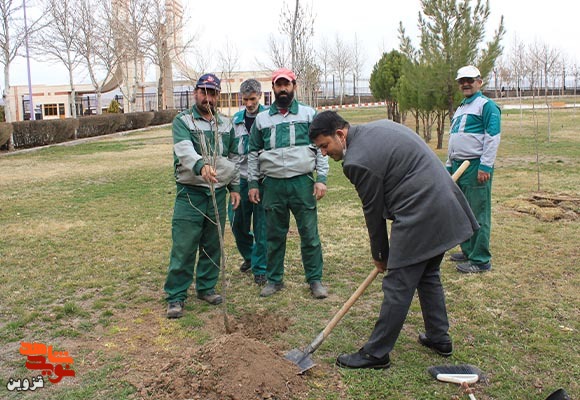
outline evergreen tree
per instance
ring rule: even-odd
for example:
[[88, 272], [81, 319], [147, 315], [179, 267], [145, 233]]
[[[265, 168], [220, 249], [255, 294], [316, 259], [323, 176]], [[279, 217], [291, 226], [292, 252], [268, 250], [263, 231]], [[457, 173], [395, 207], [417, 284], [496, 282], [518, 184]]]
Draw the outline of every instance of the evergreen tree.
[[374, 66], [370, 78], [370, 86], [371, 92], [376, 99], [384, 100], [387, 104], [387, 108], [388, 118], [401, 123], [401, 115], [398, 104], [398, 92], [397, 88], [402, 75], [403, 65], [408, 62], [407, 58], [398, 51], [394, 50], [388, 53], [384, 53], [382, 57]]
[[[428, 123], [437, 123], [438, 147], [442, 146], [442, 137], [445, 130], [445, 117], [451, 118], [456, 104], [461, 98], [455, 79], [457, 69], [465, 65], [476, 65], [480, 70], [484, 78], [491, 71], [496, 60], [502, 53], [501, 41], [505, 33], [502, 16], [499, 25], [490, 41], [484, 44], [485, 26], [490, 14], [489, 0], [466, 0], [462, 1], [450, 0], [421, 0], [422, 10], [419, 14], [420, 42], [419, 47], [415, 49], [401, 24], [399, 30], [401, 52], [411, 60], [403, 72], [404, 76], [410, 76], [406, 81], [407, 89], [417, 91], [418, 95], [408, 94], [405, 107], [413, 107], [411, 100], [415, 95], [415, 106], [420, 107], [418, 114], [433, 112], [437, 115], [434, 120], [429, 117], [424, 119]], [[424, 131], [431, 128], [424, 126]]]

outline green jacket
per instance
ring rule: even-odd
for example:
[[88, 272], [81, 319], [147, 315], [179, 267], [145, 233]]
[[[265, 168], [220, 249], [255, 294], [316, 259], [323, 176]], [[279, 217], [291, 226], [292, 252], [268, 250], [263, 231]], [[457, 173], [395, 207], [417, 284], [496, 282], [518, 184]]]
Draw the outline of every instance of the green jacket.
[[[173, 121], [172, 129], [174, 148], [174, 173], [176, 181], [181, 184], [209, 188], [209, 184], [201, 177], [201, 169], [206, 164], [215, 165], [218, 181], [215, 185], [216, 189], [227, 186], [230, 191], [239, 192], [239, 166], [234, 162], [228, 160], [228, 155], [237, 154], [234, 140], [235, 136], [233, 126], [230, 120], [224, 116], [217, 115], [210, 121], [205, 120], [201, 115], [196, 106], [189, 110], [185, 110], [178, 114]], [[206, 148], [207, 156], [203, 156], [202, 148]]]
[[[240, 172], [240, 177], [247, 180], [247, 156], [249, 149], [249, 138], [250, 132], [246, 129], [245, 120], [246, 110], [243, 109], [234, 114], [232, 120], [235, 132], [235, 146], [236, 146], [238, 155], [229, 158], [230, 160], [238, 163]], [[268, 109], [269, 108], [259, 103], [258, 113]]]
[[316, 182], [326, 183], [329, 168], [328, 163], [328, 157], [324, 156], [311, 142], [308, 135], [310, 125], [316, 113], [313, 108], [303, 104], [294, 99], [290, 106], [286, 115], [280, 113], [275, 101], [268, 110], [259, 113], [251, 129], [248, 158], [248, 179], [250, 188], [257, 188], [259, 179], [265, 176], [275, 178], [289, 178], [302, 175], [309, 174], [316, 170]]

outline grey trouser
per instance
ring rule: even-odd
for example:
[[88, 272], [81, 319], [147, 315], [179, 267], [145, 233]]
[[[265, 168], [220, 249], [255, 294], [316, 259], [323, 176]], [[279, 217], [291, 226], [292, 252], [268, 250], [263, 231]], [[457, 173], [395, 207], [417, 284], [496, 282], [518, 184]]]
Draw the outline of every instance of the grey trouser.
[[440, 264], [444, 255], [441, 254], [423, 262], [396, 269], [389, 269], [383, 279], [382, 286], [384, 297], [379, 316], [369, 340], [363, 347], [365, 352], [377, 358], [382, 358], [391, 352], [402, 328], [410, 307], [416, 289], [419, 297], [427, 337], [434, 342], [447, 342], [451, 341], [448, 331], [449, 327], [445, 303], [444, 293], [440, 278]]

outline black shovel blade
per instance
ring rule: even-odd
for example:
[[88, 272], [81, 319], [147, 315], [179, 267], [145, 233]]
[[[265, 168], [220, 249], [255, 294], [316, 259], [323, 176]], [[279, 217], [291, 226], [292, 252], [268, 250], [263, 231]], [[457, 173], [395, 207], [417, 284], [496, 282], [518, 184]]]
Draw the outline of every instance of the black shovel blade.
[[298, 374], [302, 374], [316, 365], [312, 359], [310, 353], [306, 353], [299, 349], [293, 349], [288, 352], [284, 357], [298, 366], [300, 370]]

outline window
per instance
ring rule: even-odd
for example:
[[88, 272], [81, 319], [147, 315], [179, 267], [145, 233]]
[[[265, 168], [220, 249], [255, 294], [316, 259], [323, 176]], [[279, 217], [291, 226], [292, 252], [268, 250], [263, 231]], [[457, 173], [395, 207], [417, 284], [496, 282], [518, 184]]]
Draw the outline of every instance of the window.
[[43, 107], [43, 114], [46, 116], [58, 116], [58, 109], [57, 104], [44, 104]]

